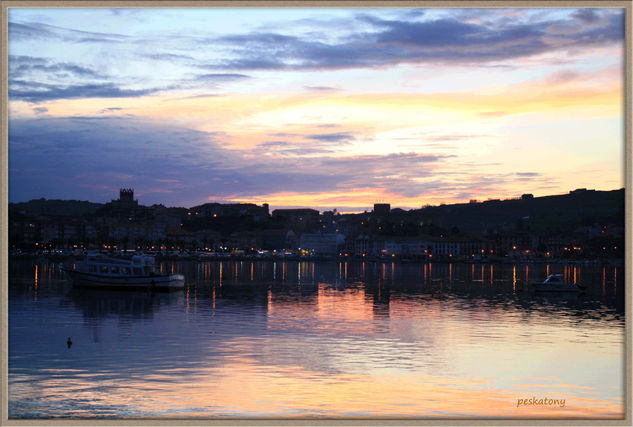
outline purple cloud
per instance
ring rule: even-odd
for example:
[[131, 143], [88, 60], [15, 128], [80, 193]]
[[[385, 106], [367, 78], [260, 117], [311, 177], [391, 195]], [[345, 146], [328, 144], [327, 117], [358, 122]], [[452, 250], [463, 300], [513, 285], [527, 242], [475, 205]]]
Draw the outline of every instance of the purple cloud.
[[[336, 156], [321, 147], [306, 147], [285, 145], [285, 141], [269, 141], [261, 144], [259, 150], [279, 148], [282, 152], [270, 157], [258, 154], [257, 150], [242, 151], [223, 149], [223, 143], [231, 136], [215, 132], [203, 132], [172, 126], [163, 122], [132, 117], [97, 117], [14, 119], [9, 129], [9, 197], [12, 202], [42, 197], [107, 201], [114, 197], [111, 190], [124, 186], [133, 186], [143, 197], [142, 204], [163, 203], [170, 205], [190, 206], [214, 199], [246, 198], [281, 192], [324, 193], [370, 186], [409, 197], [418, 197], [454, 182], [455, 176], [439, 173], [451, 156], [419, 153], [397, 153], [385, 155]], [[460, 191], [473, 183], [467, 179]]]

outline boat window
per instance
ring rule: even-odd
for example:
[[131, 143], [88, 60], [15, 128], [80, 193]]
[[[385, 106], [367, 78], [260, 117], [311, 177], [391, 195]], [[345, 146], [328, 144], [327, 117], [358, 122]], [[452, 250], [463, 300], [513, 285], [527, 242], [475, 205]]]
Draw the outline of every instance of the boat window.
[[119, 272], [119, 267], [117, 266], [112, 266], [111, 269], [111, 273], [116, 274], [120, 273]]
[[151, 267], [147, 266], [144, 267], [144, 271], [147, 275], [148, 274], [151, 272]]
[[106, 265], [101, 265], [100, 268], [100, 272], [103, 273], [108, 273], [108, 266]]
[[96, 272], [97, 270], [96, 265], [89, 265], [89, 272]]
[[122, 270], [122, 274], [126, 275], [130, 275], [131, 271], [129, 267], [122, 267], [121, 270]]
[[135, 267], [134, 270], [134, 274], [137, 275], [142, 275], [142, 269], [140, 268]]

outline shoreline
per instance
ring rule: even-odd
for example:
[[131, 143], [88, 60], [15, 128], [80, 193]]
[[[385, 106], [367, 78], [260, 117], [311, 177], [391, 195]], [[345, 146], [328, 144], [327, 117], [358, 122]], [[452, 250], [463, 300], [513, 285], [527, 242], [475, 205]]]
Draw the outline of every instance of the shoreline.
[[[324, 262], [361, 262], [385, 264], [394, 263], [406, 265], [411, 264], [469, 264], [481, 265], [496, 264], [545, 264], [588, 265], [598, 266], [602, 265], [615, 266], [624, 266], [624, 259], [531, 259], [533, 260], [504, 258], [484, 260], [473, 260], [461, 258], [427, 258], [423, 259], [396, 257], [390, 258], [351, 256], [320, 256], [316, 255], [302, 256], [253, 256], [245, 255], [207, 256], [185, 255], [153, 255], [156, 261], [183, 261], [203, 263], [208, 262], [236, 262]], [[62, 262], [78, 260], [84, 256], [53, 254], [10, 254], [8, 260], [29, 260], [37, 262]], [[104, 256], [119, 258], [126, 258], [130, 255], [110, 254]]]

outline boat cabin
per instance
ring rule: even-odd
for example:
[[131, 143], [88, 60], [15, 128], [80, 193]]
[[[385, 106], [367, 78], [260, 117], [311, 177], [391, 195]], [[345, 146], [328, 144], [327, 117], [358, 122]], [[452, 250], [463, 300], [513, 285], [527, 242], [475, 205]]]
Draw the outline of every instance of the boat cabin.
[[91, 273], [102, 275], [117, 276], [145, 276], [154, 274], [154, 261], [152, 257], [137, 256], [133, 256], [131, 260], [118, 259], [90, 256], [85, 260], [84, 271]]
[[562, 274], [552, 274], [547, 277], [547, 279], [542, 283], [553, 284], [562, 284], [564, 283], [563, 276]]

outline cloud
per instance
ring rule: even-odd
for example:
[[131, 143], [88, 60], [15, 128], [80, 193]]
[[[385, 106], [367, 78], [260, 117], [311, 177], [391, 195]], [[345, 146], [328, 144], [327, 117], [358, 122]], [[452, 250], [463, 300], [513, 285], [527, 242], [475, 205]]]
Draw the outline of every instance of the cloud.
[[296, 133], [277, 132], [277, 133], [270, 134], [272, 135], [270, 136], [283, 137], [299, 137], [303, 135]]
[[274, 153], [266, 153], [266, 155], [274, 155], [274, 157], [279, 158], [306, 156], [322, 155], [329, 153], [333, 153], [333, 151], [325, 148], [311, 147], [296, 147], [294, 148], [288, 148], [278, 149], [274, 150]]
[[591, 24], [597, 22], [600, 18], [598, 14], [595, 9], [580, 9], [575, 12], [572, 16], [580, 21], [585, 24]]
[[[299, 141], [309, 141], [310, 144], [337, 144], [350, 142], [356, 139], [352, 132], [319, 133], [302, 134], [300, 133], [277, 132], [270, 135], [272, 136], [282, 138], [290, 138], [294, 144], [299, 144]], [[269, 145], [274, 144], [279, 144], [290, 145], [290, 141], [273, 141], [264, 143]], [[318, 128], [334, 128], [340, 126], [333, 124], [323, 124], [315, 126]]]
[[124, 109], [120, 107], [108, 107], [110, 108], [106, 108], [99, 111], [100, 114], [102, 114], [110, 112], [116, 112], [121, 111]]
[[25, 23], [9, 22], [8, 27], [9, 37], [11, 40], [56, 39], [63, 41], [77, 43], [122, 43], [130, 40], [130, 37], [121, 34], [89, 32], [65, 28], [42, 23]]
[[622, 12], [595, 12], [590, 19], [587, 13], [580, 15], [596, 24], [589, 27], [579, 26], [574, 18], [529, 22], [513, 19], [485, 21], [478, 23], [460, 21], [454, 18], [429, 19], [421, 21], [386, 19], [366, 14], [357, 15], [356, 19], [372, 26], [374, 31], [353, 33], [337, 43], [326, 43], [313, 38], [309, 39], [272, 33], [254, 33], [219, 37], [216, 42], [227, 47], [234, 57], [207, 66], [221, 69], [282, 70], [309, 70], [388, 66], [404, 63], [482, 64], [521, 58], [574, 48], [584, 48], [622, 42], [624, 35], [624, 20]]
[[348, 132], [338, 132], [340, 133], [317, 134], [306, 135], [305, 137], [308, 139], [317, 141], [323, 143], [348, 143], [356, 139], [355, 138], [352, 133]]
[[[11, 159], [10, 188], [12, 199], [19, 200], [41, 197], [77, 198], [104, 201], [113, 198], [108, 189], [128, 185], [135, 187], [139, 193], [166, 185], [178, 186], [174, 193], [142, 201], [146, 203], [191, 204], [204, 202], [210, 197], [250, 196], [275, 191], [322, 191], [333, 186], [342, 176], [329, 176], [318, 170], [302, 171], [299, 165], [273, 159], [269, 161], [261, 156], [255, 160], [249, 158], [243, 153], [222, 149], [222, 141], [230, 137], [221, 133], [203, 132], [168, 125], [161, 121], [127, 117], [86, 117], [77, 117], [33, 119], [13, 119], [9, 134], [9, 150]], [[96, 185], [105, 188], [94, 193]]]
[[[92, 190], [78, 185], [102, 185], [115, 188], [124, 184], [134, 186], [140, 190], [154, 186], [156, 179], [179, 179], [184, 176], [190, 179], [190, 188], [185, 197], [195, 197], [194, 191], [211, 184], [210, 180], [214, 177], [228, 178], [231, 174], [223, 164], [228, 158], [219, 147], [220, 135], [167, 125], [159, 121], [135, 118], [107, 117], [92, 117], [41, 118], [35, 119], [13, 119], [9, 131], [9, 149], [11, 160], [11, 169], [9, 183], [13, 197], [20, 199], [34, 198], [38, 193], [45, 197], [56, 196], [71, 199], [75, 198], [108, 200], [113, 195], [102, 193], [92, 194]], [[121, 182], [121, 176], [132, 176], [126, 183]]]
[[[160, 203], [187, 207], [213, 200], [264, 200], [277, 194], [298, 194], [305, 198], [303, 203], [309, 206], [311, 197], [319, 199], [362, 193], [369, 203], [379, 194], [397, 200], [410, 200], [404, 206], [418, 206], [430, 198], [453, 199], [462, 193], [479, 197], [504, 193], [506, 188], [513, 183], [528, 181], [532, 187], [553, 182], [550, 178], [535, 172], [497, 173], [490, 167], [465, 164], [458, 156], [415, 152], [363, 155], [348, 155], [330, 152], [326, 147], [306, 147], [283, 141], [267, 141], [250, 150], [225, 149], [223, 143], [232, 137], [221, 132], [203, 132], [172, 125], [163, 121], [134, 117], [87, 116], [83, 117], [13, 119], [9, 131], [9, 192], [12, 202], [42, 197], [107, 201], [116, 196], [116, 189], [122, 186], [133, 186], [144, 204]], [[349, 203], [359, 203], [360, 199], [352, 197]], [[338, 203], [343, 206], [347, 203], [342, 198]]]
[[8, 30], [9, 38], [13, 40], [17, 40], [36, 39], [41, 38], [49, 39], [58, 35], [46, 28], [46, 26], [35, 24], [27, 25], [29, 24], [23, 24], [12, 22], [8, 22]]
[[55, 77], [64, 77], [71, 75], [75, 77], [102, 78], [106, 77], [101, 73], [90, 68], [76, 64], [63, 62], [56, 62], [50, 59], [27, 56], [13, 55], [8, 55], [9, 79], [18, 79], [36, 73], [46, 74], [48, 78]]
[[245, 57], [239, 59], [221, 62], [212, 68], [220, 69], [255, 70], [267, 70], [290, 69], [294, 68], [279, 61], [266, 58], [248, 58], [246, 54]]
[[388, 21], [374, 19], [374, 24], [387, 28], [377, 36], [377, 44], [387, 44], [417, 48], [462, 48], [466, 47], [470, 49], [484, 46], [491, 43], [495, 44], [502, 41], [516, 45], [517, 40], [531, 40], [530, 48], [539, 48], [543, 45], [538, 43], [534, 46], [533, 42], [542, 32], [542, 25], [518, 25], [508, 28], [501, 28], [494, 31], [483, 25], [470, 24], [448, 19], [444, 19], [422, 22]]
[[530, 172], [518, 172], [514, 174], [520, 177], [537, 177], [542, 175], [540, 173]]
[[[420, 193], [422, 186], [413, 179], [431, 175], [434, 164], [441, 163], [445, 156], [414, 153], [399, 153], [387, 155], [335, 156], [326, 148], [289, 145], [284, 141], [266, 141], [254, 150], [223, 149], [223, 142], [231, 136], [217, 132], [202, 132], [170, 125], [162, 121], [143, 119], [137, 117], [85, 116], [58, 118], [13, 119], [9, 131], [9, 153], [11, 160], [9, 184], [12, 201], [43, 197], [106, 201], [114, 197], [110, 190], [125, 185], [133, 186], [140, 193], [148, 194], [143, 203], [160, 203], [189, 206], [207, 201], [209, 197], [224, 199], [233, 197], [246, 198], [282, 192], [292, 192], [308, 194], [324, 193], [374, 184], [390, 192], [402, 194]], [[156, 188], [175, 191], [149, 196], [149, 190]], [[271, 157], [263, 155], [265, 150], [276, 150]]]
[[291, 143], [284, 141], [267, 141], [262, 143], [258, 144], [258, 147], [270, 148], [271, 147], [286, 147], [291, 146]]
[[[329, 28], [340, 28], [338, 19], [313, 21], [314, 31], [281, 34], [279, 29], [240, 34], [218, 35], [208, 32], [196, 33], [131, 35], [82, 31], [37, 22], [9, 22], [9, 36], [12, 41], [34, 40], [40, 43], [49, 43], [56, 49], [71, 49], [82, 43], [96, 43], [95, 52], [105, 52], [124, 61], [125, 67], [101, 59], [87, 58], [85, 63], [36, 57], [28, 55], [11, 55], [9, 59], [10, 99], [38, 102], [59, 99], [142, 96], [160, 91], [175, 90], [200, 93], [191, 96], [211, 96], [203, 92], [212, 86], [253, 78], [244, 70], [263, 71], [308, 71], [387, 67], [405, 64], [508, 66], [502, 63], [545, 53], [561, 52], [550, 61], [560, 61], [566, 52], [622, 43], [624, 35], [624, 15], [618, 9], [580, 9], [563, 16], [546, 11], [528, 11], [517, 14], [508, 8], [494, 12], [487, 10], [436, 11], [432, 15], [422, 8], [407, 11], [394, 13], [363, 12], [353, 16], [348, 27], [334, 36]], [[174, 73], [163, 77], [140, 75], [132, 70], [146, 68], [149, 59], [174, 63]], [[305, 90], [327, 93], [341, 90], [327, 85], [304, 85]], [[155, 50], [138, 52], [140, 46], [161, 46]], [[560, 74], [560, 81], [574, 76]], [[294, 30], [291, 24], [286, 30], [290, 33]], [[116, 50], [112, 49], [111, 43], [117, 43]], [[201, 69], [210, 72], [198, 74]]]
[[48, 109], [44, 107], [37, 107], [32, 110], [37, 114], [43, 114], [49, 111], [48, 110]]
[[[126, 89], [118, 87], [114, 84], [110, 83], [98, 84], [89, 84], [72, 86], [60, 87], [53, 85], [32, 82], [14, 81], [13, 87], [9, 87], [9, 97], [13, 100], [21, 100], [34, 103], [60, 99], [97, 98], [123, 98], [144, 96], [158, 92], [161, 89]], [[22, 89], [18, 89], [14, 86], [29, 86]]]
[[325, 159], [321, 161], [321, 165], [325, 167], [330, 167], [334, 166], [338, 167], [342, 166], [358, 170], [372, 171], [388, 169], [393, 166], [401, 169], [394, 169], [398, 172], [407, 173], [409, 172], [403, 168], [406, 166], [411, 166], [434, 162], [454, 156], [450, 155], [432, 155], [413, 152], [408, 153], [394, 153], [383, 155], [366, 155], [356, 156], [334, 157]]
[[332, 87], [324, 86], [304, 86], [304, 88], [311, 91], [322, 92], [328, 92], [339, 91], [340, 89]]
[[474, 134], [467, 135], [457, 134], [446, 134], [448, 135], [428, 136], [423, 137], [424, 140], [435, 142], [439, 142], [456, 141], [468, 139], [488, 137], [491, 135], [487, 135], [481, 134], [480, 135]]
[[192, 78], [192, 80], [197, 81], [230, 81], [246, 79], [250, 78], [250, 76], [244, 74], [232, 73], [207, 73], [205, 74], [198, 75]]
[[288, 133], [281, 132], [272, 134], [272, 136], [291, 139], [289, 140], [272, 140], [259, 143], [256, 147], [255, 152], [267, 157], [269, 159], [278, 159], [290, 157], [300, 157], [307, 156], [311, 157], [327, 155], [334, 153], [334, 147], [348, 144], [355, 140], [353, 133], [348, 132], [308, 134]]
[[150, 59], [162, 61], [174, 62], [182, 60], [191, 61], [195, 60], [195, 58], [189, 55], [176, 54], [172, 53], [145, 53], [140, 56]]
[[57, 61], [46, 58], [18, 55], [9, 55], [9, 93], [12, 100], [22, 100], [30, 102], [40, 102], [58, 99], [131, 97], [142, 96], [161, 91], [198, 89], [202, 84], [206, 90], [212, 85], [228, 82], [249, 79], [248, 75], [237, 73], [208, 73], [195, 75], [189, 78], [180, 78], [173, 83], [160, 87], [137, 89], [124, 88], [125, 84], [125, 79], [109, 76], [90, 67], [68, 62]]
[[266, 141], [257, 145], [254, 153], [260, 154], [267, 157], [268, 161], [275, 159], [284, 159], [288, 157], [310, 156], [327, 154], [333, 152], [333, 150], [313, 145], [308, 146], [286, 141]]
[[403, 17], [405, 19], [415, 19], [420, 18], [428, 14], [426, 9], [409, 9], [404, 12]]
[[113, 98], [142, 96], [168, 89], [164, 88], [128, 89], [116, 83], [107, 75], [90, 67], [69, 62], [57, 61], [47, 58], [19, 55], [10, 55], [8, 59], [9, 77], [9, 96], [11, 100], [19, 100], [36, 103], [60, 99], [97, 98]]

